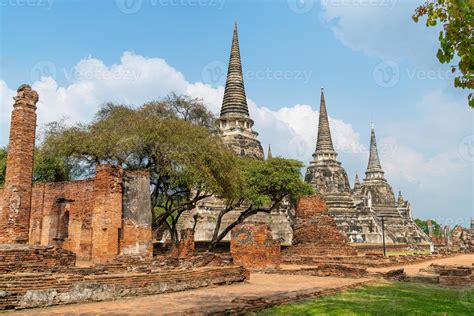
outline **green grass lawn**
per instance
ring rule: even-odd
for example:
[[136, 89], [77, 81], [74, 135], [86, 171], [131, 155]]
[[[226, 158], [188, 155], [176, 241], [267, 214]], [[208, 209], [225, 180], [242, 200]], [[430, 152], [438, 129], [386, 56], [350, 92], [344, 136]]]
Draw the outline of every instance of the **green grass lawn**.
[[266, 310], [256, 315], [391, 315], [474, 315], [474, 288], [466, 289], [458, 289], [442, 287], [435, 285], [427, 285], [414, 283], [396, 282], [385, 282], [364, 286], [329, 296], [313, 299], [299, 303], [286, 305]]

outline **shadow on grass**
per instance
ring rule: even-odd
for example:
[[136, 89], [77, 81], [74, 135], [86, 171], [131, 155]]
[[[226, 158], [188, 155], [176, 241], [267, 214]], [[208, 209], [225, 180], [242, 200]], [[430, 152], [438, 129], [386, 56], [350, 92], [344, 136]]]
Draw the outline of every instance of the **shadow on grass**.
[[442, 287], [435, 285], [429, 285], [399, 282], [386, 282], [365, 286], [336, 294], [295, 304], [286, 305], [266, 310], [256, 315], [474, 315], [474, 288], [464, 289], [458, 289]]

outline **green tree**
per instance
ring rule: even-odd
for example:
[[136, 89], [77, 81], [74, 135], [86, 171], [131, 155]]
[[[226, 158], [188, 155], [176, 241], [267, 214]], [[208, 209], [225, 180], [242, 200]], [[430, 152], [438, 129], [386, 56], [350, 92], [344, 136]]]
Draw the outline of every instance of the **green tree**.
[[[52, 151], [44, 144], [42, 144], [35, 148], [33, 178], [34, 182], [50, 182], [69, 181], [72, 177], [72, 166], [66, 157], [62, 157], [53, 151]], [[7, 153], [7, 147], [2, 147], [0, 150], [0, 186], [4, 185], [6, 171]]]
[[[471, 89], [474, 89], [474, 4], [472, 0], [427, 0], [424, 4], [420, 5], [415, 11], [413, 18], [414, 22], [418, 22], [420, 17], [427, 15], [426, 27], [435, 26], [439, 23], [443, 25], [439, 35], [440, 47], [437, 53], [438, 60], [442, 63], [448, 63], [452, 61], [456, 55], [459, 59], [458, 66], [452, 66], [452, 72], [460, 71], [454, 81], [455, 87]], [[468, 100], [470, 106], [474, 108], [474, 98], [473, 93], [469, 93]]]
[[[416, 225], [422, 229], [427, 235], [429, 235], [428, 222], [427, 220], [417, 219], [415, 219], [415, 221]], [[442, 235], [442, 231], [441, 227], [436, 221], [432, 220], [433, 232], [433, 234], [437, 237], [441, 237]]]
[[47, 137], [48, 144], [61, 156], [67, 157], [74, 162], [75, 172], [86, 176], [92, 173], [97, 163], [108, 163], [122, 166], [127, 169], [147, 169], [150, 173], [151, 182], [150, 187], [154, 218], [153, 227], [158, 228], [165, 225], [170, 232], [173, 242], [178, 242], [177, 222], [183, 213], [195, 208], [197, 202], [212, 195], [227, 196], [233, 194], [235, 186], [238, 182], [238, 171], [234, 156], [222, 144], [219, 137], [212, 133], [214, 117], [198, 100], [172, 94], [163, 100], [148, 103], [136, 108], [123, 105], [105, 104], [90, 124], [74, 126]]
[[3, 184], [5, 180], [6, 167], [7, 155], [7, 147], [0, 147], [0, 186], [3, 185]]
[[[295, 160], [279, 158], [274, 158], [263, 161], [241, 158], [239, 161], [240, 169], [240, 178], [238, 189], [234, 190], [234, 194], [227, 198], [226, 207], [220, 211], [210, 247], [212, 249], [236, 226], [240, 224], [247, 218], [258, 213], [270, 213], [286, 202], [294, 206], [301, 196], [313, 194], [313, 190], [311, 186], [303, 181], [301, 175], [301, 169], [304, 165], [300, 162]], [[220, 232], [222, 220], [224, 215], [236, 209], [241, 210], [239, 217]]]

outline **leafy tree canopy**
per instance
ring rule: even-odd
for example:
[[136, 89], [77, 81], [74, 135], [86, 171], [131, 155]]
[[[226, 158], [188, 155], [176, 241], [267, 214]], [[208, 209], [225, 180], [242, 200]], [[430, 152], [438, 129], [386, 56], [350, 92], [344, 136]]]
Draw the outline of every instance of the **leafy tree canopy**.
[[[428, 222], [427, 220], [417, 219], [415, 219], [415, 221], [416, 225], [422, 229], [427, 235], [429, 235]], [[438, 237], [441, 237], [442, 235], [442, 231], [441, 227], [436, 221], [432, 220], [433, 232], [434, 235]]]
[[[305, 166], [300, 162], [295, 160], [279, 158], [273, 158], [265, 161], [245, 158], [239, 158], [240, 182], [240, 190], [235, 190], [234, 196], [228, 197], [227, 207], [221, 210], [218, 216], [214, 233], [210, 248], [214, 248], [234, 227], [241, 223], [247, 218], [258, 213], [270, 213], [279, 208], [284, 202], [294, 206], [300, 197], [305, 195], [309, 195], [313, 193], [313, 188], [302, 180], [301, 173], [301, 169]], [[221, 231], [220, 231], [222, 219], [224, 215], [236, 209], [241, 210], [240, 216]]]
[[[473, 0], [427, 0], [424, 4], [420, 5], [416, 10], [413, 16], [413, 21], [418, 22], [419, 18], [426, 15], [426, 27], [435, 26], [439, 23], [443, 25], [439, 35], [440, 47], [437, 53], [438, 60], [442, 63], [448, 63], [452, 61], [457, 54], [459, 58], [458, 66], [451, 67], [453, 72], [460, 71], [454, 82], [455, 87], [474, 89], [474, 5]], [[474, 108], [474, 98], [473, 93], [469, 93], [468, 100], [470, 106]]]
[[163, 100], [147, 103], [137, 108], [109, 103], [104, 105], [90, 124], [81, 124], [67, 128], [62, 128], [47, 134], [45, 141], [60, 157], [67, 157], [72, 164], [75, 174], [80, 174], [84, 177], [92, 174], [97, 163], [107, 163], [121, 166], [127, 169], [147, 169], [150, 173], [152, 202], [155, 213], [154, 226], [167, 225], [175, 242], [178, 238], [176, 225], [182, 213], [195, 207], [198, 201], [215, 194], [223, 197], [232, 196], [239, 184], [239, 174], [234, 155], [223, 146], [219, 137], [213, 133], [214, 127], [214, 117], [200, 101], [173, 94]]

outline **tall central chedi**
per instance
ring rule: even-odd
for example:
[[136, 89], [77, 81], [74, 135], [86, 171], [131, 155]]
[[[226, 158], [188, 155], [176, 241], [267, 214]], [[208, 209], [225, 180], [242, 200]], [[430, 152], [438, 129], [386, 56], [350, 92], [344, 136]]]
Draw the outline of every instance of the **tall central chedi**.
[[254, 122], [250, 117], [248, 107], [245, 91], [238, 39], [237, 26], [235, 22], [234, 27], [232, 43], [226, 82], [224, 96], [220, 116], [218, 120], [219, 131], [224, 143], [234, 151], [237, 155], [250, 157], [257, 159], [264, 159], [263, 149], [258, 139], [258, 133], [252, 130]]

